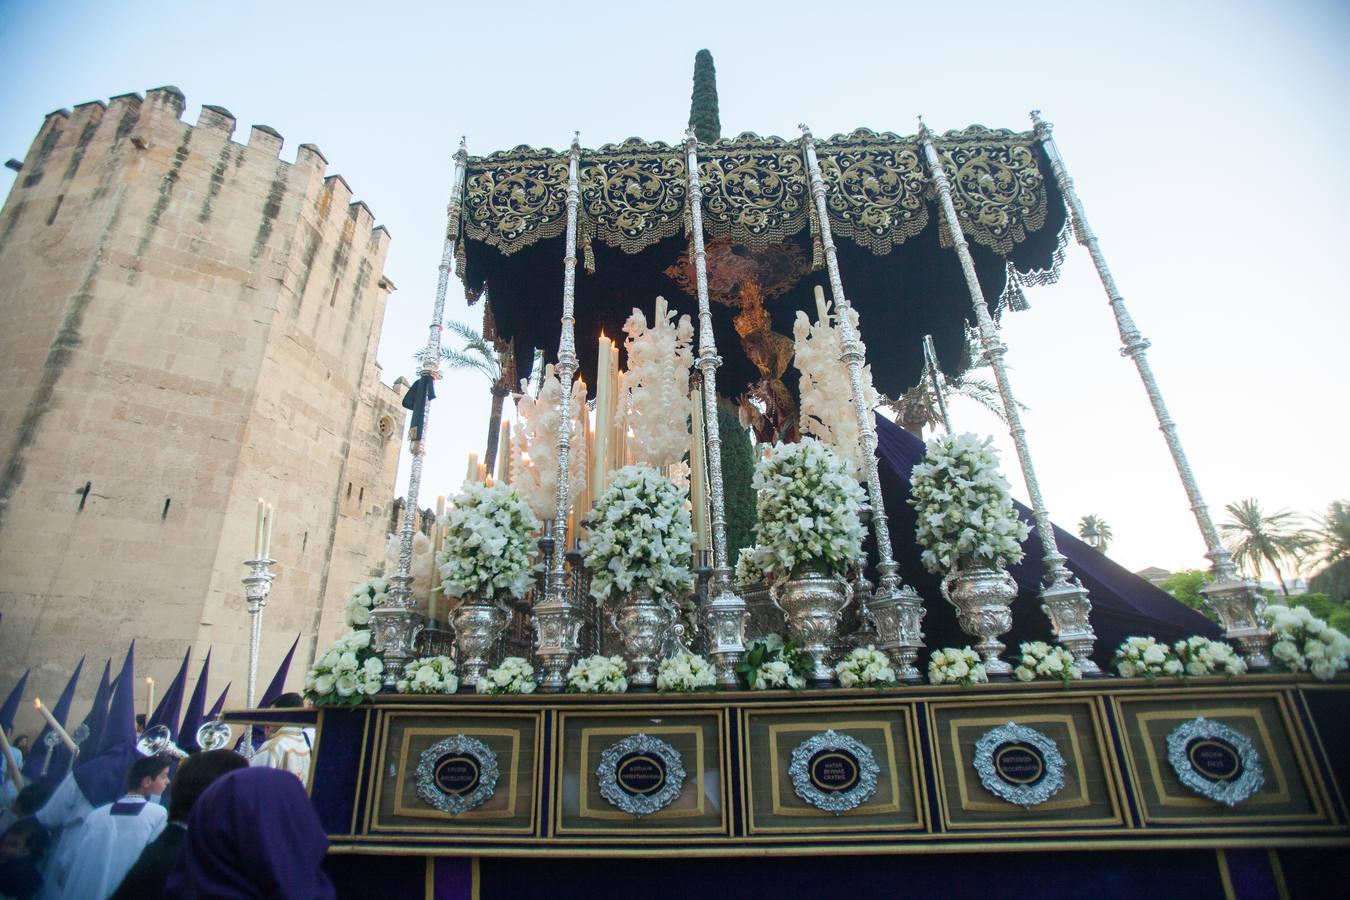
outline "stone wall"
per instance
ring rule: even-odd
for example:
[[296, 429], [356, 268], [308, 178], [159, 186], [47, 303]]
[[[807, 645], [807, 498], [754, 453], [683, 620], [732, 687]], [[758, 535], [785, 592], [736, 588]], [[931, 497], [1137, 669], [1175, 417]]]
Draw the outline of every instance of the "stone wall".
[[[0, 571], [0, 685], [34, 664], [33, 691], [54, 696], [82, 653], [100, 662], [137, 638], [138, 673], [166, 686], [189, 643], [197, 660], [213, 647], [212, 695], [232, 680], [231, 705], [243, 704], [248, 627], [240, 580], [250, 551], [257, 497], [276, 503], [275, 584], [265, 615], [259, 680], [264, 684], [297, 634], [303, 636], [289, 683], [298, 688], [318, 634], [333, 636], [347, 589], [380, 562], [403, 424], [399, 390], [381, 384], [375, 353], [391, 283], [381, 274], [390, 237], [312, 145], [299, 146], [294, 164], [279, 159], [283, 138], [267, 126], [253, 126], [244, 145], [232, 141], [236, 120], [222, 107], [204, 106], [195, 127], [181, 122], [185, 98], [168, 87], [51, 113], [42, 125], [0, 215]], [[80, 687], [82, 701], [93, 696], [93, 677]]]

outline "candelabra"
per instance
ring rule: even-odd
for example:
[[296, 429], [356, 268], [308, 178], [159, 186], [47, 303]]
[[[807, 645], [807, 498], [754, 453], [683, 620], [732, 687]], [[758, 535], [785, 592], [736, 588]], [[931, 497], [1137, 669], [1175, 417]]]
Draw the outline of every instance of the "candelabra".
[[277, 561], [269, 557], [263, 556], [250, 560], [246, 560], [244, 564], [249, 567], [251, 573], [242, 579], [245, 589], [247, 608], [250, 618], [250, 633], [246, 699], [249, 709], [255, 706], [258, 660], [261, 638], [262, 616], [274, 577], [269, 568]]

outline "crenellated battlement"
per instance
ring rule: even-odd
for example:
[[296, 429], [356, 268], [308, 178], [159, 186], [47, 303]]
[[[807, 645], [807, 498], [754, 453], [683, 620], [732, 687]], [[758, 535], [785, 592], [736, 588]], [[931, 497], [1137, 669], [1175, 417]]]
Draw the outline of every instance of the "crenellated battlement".
[[[101, 166], [123, 164], [150, 168], [158, 156], [180, 177], [198, 152], [213, 158], [231, 155], [236, 169], [253, 169], [258, 177], [306, 190], [306, 201], [324, 209], [349, 207], [358, 201], [360, 209], [348, 213], [372, 244], [387, 242], [387, 231], [383, 238], [373, 233], [375, 217], [365, 202], [355, 200], [350, 186], [340, 174], [327, 174], [328, 160], [317, 146], [306, 142], [298, 145], [293, 163], [280, 159], [285, 138], [269, 125], [250, 125], [245, 144], [234, 140], [239, 121], [226, 107], [204, 103], [194, 124], [182, 121], [187, 106], [186, 95], [176, 86], [166, 85], [139, 92], [111, 96], [108, 101], [92, 100], [48, 113], [23, 162], [10, 199], [25, 193], [63, 195], [71, 191], [70, 181]], [[217, 181], [227, 173], [216, 174]]]

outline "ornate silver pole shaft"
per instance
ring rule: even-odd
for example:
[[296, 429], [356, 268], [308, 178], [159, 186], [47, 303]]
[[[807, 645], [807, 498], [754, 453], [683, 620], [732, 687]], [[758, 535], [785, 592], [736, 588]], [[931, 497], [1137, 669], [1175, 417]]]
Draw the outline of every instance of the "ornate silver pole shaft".
[[1043, 119], [1037, 109], [1029, 114], [1060, 190], [1069, 208], [1077, 241], [1088, 249], [1116, 320], [1121, 344], [1121, 355], [1132, 359], [1140, 376], [1191, 506], [1192, 511], [1208, 551], [1215, 581], [1200, 591], [1224, 623], [1226, 637], [1241, 644], [1251, 669], [1269, 668], [1268, 650], [1271, 637], [1259, 618], [1266, 601], [1257, 586], [1239, 575], [1229, 553], [1220, 540], [1147, 357], [1150, 341], [1141, 334], [1127, 308], [1092, 229], [1052, 136], [1053, 125]]
[[1006, 351], [991, 317], [953, 201], [950, 182], [934, 145], [932, 133], [920, 119], [919, 139], [939, 198], [941, 214], [948, 228], [965, 277], [978, 324], [978, 331], [983, 349], [991, 363], [1032, 506], [1038, 533], [1042, 544], [1045, 579], [1040, 595], [1043, 609], [1049, 618], [1057, 640], [1072, 653], [1084, 675], [1098, 675], [1102, 673], [1090, 656], [1096, 637], [1090, 622], [1091, 603], [1087, 592], [1067, 568], [1054, 536], [1053, 528], [1034, 468], [1021, 417], [1004, 362]]
[[570, 598], [565, 565], [568, 510], [571, 504], [570, 481], [571, 404], [573, 383], [578, 364], [575, 346], [574, 317], [577, 223], [579, 199], [579, 136], [575, 134], [570, 148], [566, 204], [563, 303], [558, 359], [555, 370], [561, 385], [557, 451], [558, 471], [553, 535], [558, 549], [552, 553], [545, 597], [534, 609], [538, 654], [542, 661], [544, 676], [540, 686], [543, 691], [560, 691], [566, 686], [566, 672], [578, 650], [584, 618]]
[[270, 571], [270, 566], [276, 561], [264, 555], [262, 557], [244, 561], [250, 569], [250, 574], [241, 580], [245, 587], [247, 607], [250, 618], [250, 636], [247, 681], [247, 706], [253, 708], [256, 701], [256, 684], [261, 635], [262, 615], [274, 576]]
[[703, 232], [702, 197], [698, 164], [697, 141], [691, 127], [686, 133], [685, 142], [693, 261], [695, 270], [699, 310], [698, 369], [702, 379], [705, 423], [705, 441], [712, 524], [713, 573], [709, 586], [709, 601], [703, 610], [709, 650], [720, 686], [735, 688], [739, 683], [735, 669], [745, 655], [745, 630], [749, 616], [745, 600], [735, 592], [726, 541], [725, 497], [721, 457], [721, 441], [717, 410], [716, 370], [722, 364], [716, 348], [708, 290], [707, 266]]
[[[393, 586], [384, 603], [372, 611], [370, 625], [374, 649], [383, 655], [385, 669], [383, 678], [385, 690], [392, 690], [406, 663], [414, 657], [414, 642], [426, 622], [416, 610], [410, 587], [412, 547], [419, 511], [418, 502], [429, 420], [430, 399], [424, 394], [421, 400], [421, 429], [409, 446], [411, 462], [404, 517], [401, 529], [398, 570], [390, 580]], [[467, 164], [466, 143], [462, 138], [454, 160], [450, 197], [447, 208], [447, 225], [428, 340], [423, 350], [419, 377], [439, 378], [444, 309], [459, 230], [462, 190]]]
[[925, 614], [921, 599], [913, 589], [902, 582], [895, 562], [876, 458], [877, 438], [873, 410], [868, 407], [863, 382], [864, 351], [853, 317], [857, 314], [852, 309], [843, 288], [829, 217], [827, 190], [821, 172], [811, 131], [804, 123], [800, 128], [830, 285], [843, 345], [842, 359], [847, 368], [863, 458], [871, 511], [871, 519], [878, 556], [878, 582], [871, 598], [867, 598], [867, 613], [876, 627], [882, 650], [893, 658], [900, 680], [915, 682], [922, 680], [914, 661], [922, 644], [921, 620]]

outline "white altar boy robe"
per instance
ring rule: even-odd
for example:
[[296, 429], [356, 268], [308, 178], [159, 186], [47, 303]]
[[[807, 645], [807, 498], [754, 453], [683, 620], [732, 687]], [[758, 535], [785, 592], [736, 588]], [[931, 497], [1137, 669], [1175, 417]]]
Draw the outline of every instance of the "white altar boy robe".
[[308, 784], [313, 738], [311, 729], [295, 727], [280, 727], [273, 735], [260, 746], [250, 762], [251, 766], [288, 770], [296, 775], [304, 784]]
[[167, 810], [157, 803], [151, 803], [141, 794], [128, 794], [116, 802], [96, 809], [85, 818], [76, 857], [66, 878], [62, 896], [67, 900], [104, 900], [114, 892], [146, 846], [162, 832], [167, 822]]

